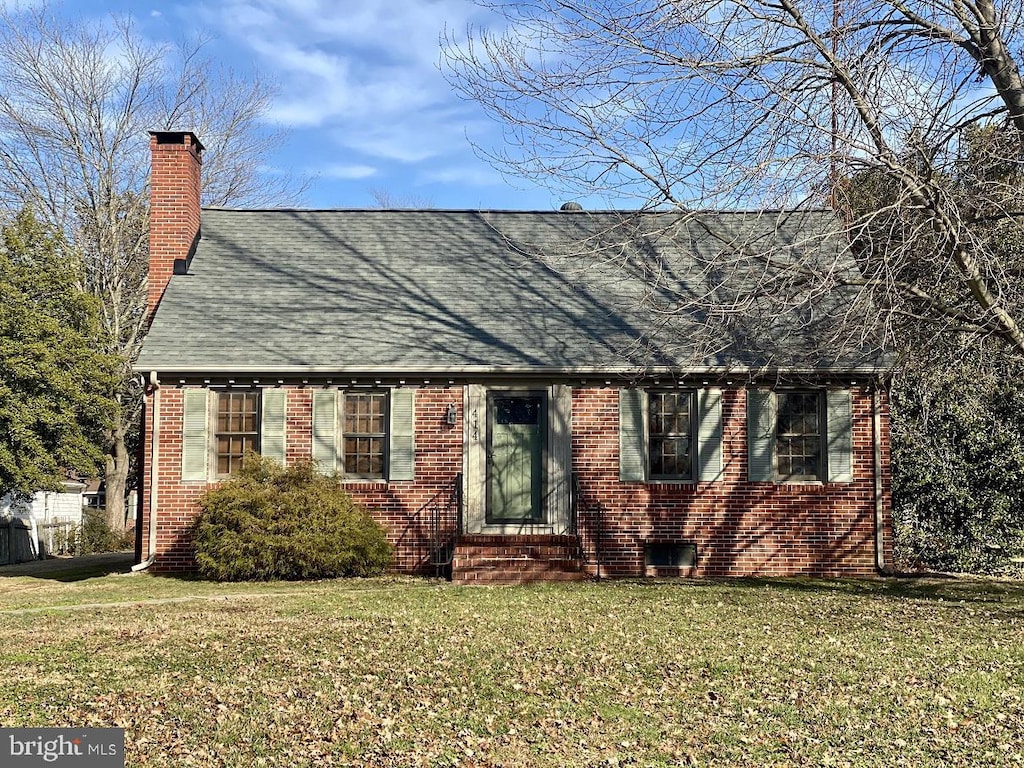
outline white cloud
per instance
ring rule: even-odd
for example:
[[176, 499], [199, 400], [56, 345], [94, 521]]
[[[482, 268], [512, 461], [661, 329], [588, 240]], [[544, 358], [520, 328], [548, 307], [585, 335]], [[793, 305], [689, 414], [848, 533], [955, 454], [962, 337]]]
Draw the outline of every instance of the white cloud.
[[361, 130], [351, 131], [344, 129], [334, 132], [333, 137], [338, 144], [368, 156], [406, 163], [419, 163], [443, 153], [444, 148], [432, 145], [431, 139], [437, 136], [419, 135], [414, 126], [404, 123], [368, 126]]
[[451, 166], [425, 171], [418, 176], [417, 181], [422, 184], [440, 183], [457, 185], [463, 187], [489, 187], [507, 184], [497, 171], [479, 166]]
[[303, 48], [291, 40], [278, 40], [255, 37], [248, 41], [253, 50], [262, 56], [265, 62], [274, 69], [289, 74], [304, 75], [314, 79], [329, 80], [343, 76], [349, 64], [344, 58], [316, 48]]
[[378, 173], [377, 168], [368, 165], [350, 164], [331, 164], [326, 166], [312, 169], [318, 175], [329, 178], [348, 180], [362, 179], [374, 176]]
[[293, 30], [304, 30], [318, 44], [342, 45], [352, 50], [373, 52], [376, 57], [385, 54], [394, 61], [423, 64], [432, 67], [438, 59], [438, 35], [446, 25], [461, 27], [479, 12], [469, 0], [391, 0], [385, 3], [378, 0], [347, 0], [343, 3], [326, 0], [233, 0], [227, 6], [256, 7], [261, 11], [275, 15], [276, 28], [289, 27]]
[[[441, 34], [447, 30], [457, 33], [489, 19], [472, 0], [270, 0], [222, 0], [217, 4], [185, 0], [175, 11], [177, 19], [213, 37], [212, 48], [232, 67], [247, 61], [278, 86], [279, 95], [268, 111], [268, 120], [309, 139], [294, 144], [294, 164], [309, 168], [320, 180], [354, 184], [371, 177], [380, 184], [415, 184], [487, 189], [489, 197], [502, 178], [482, 161], [475, 165], [467, 134], [485, 146], [499, 135], [500, 127], [484, 118], [477, 107], [455, 95], [438, 68]], [[354, 187], [331, 187], [344, 193]]]
[[467, 151], [463, 125], [479, 114], [456, 98], [436, 66], [440, 56], [439, 36], [444, 29], [461, 29], [479, 17], [480, 11], [470, 0], [351, 0], [341, 3], [330, 0], [227, 0], [219, 5], [192, 5], [187, 12], [213, 35], [247, 51], [258, 67], [279, 82], [281, 95], [268, 112], [269, 119], [291, 129], [324, 129], [341, 147], [357, 156], [346, 155], [343, 165], [372, 165], [374, 160], [390, 160], [413, 165], [457, 151]]

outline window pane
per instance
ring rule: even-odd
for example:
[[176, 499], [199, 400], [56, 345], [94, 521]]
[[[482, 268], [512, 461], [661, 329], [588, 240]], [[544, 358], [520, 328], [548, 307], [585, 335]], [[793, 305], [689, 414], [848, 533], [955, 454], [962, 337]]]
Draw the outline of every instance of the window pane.
[[343, 464], [345, 473], [354, 476], [379, 478], [384, 476], [384, 449], [386, 433], [386, 393], [346, 393], [344, 406], [343, 443]]
[[217, 448], [218, 474], [230, 474], [229, 442], [229, 438], [222, 437], [218, 437], [217, 442]]
[[648, 416], [650, 471], [652, 477], [667, 477], [677, 479], [689, 479], [691, 475], [692, 392], [650, 392], [648, 396], [649, 408]]
[[778, 409], [776, 452], [778, 476], [783, 479], [802, 479], [807, 480], [820, 479], [820, 416], [821, 410], [819, 393], [808, 393], [790, 392], [777, 395]]
[[345, 459], [345, 469], [346, 473], [364, 476], [383, 476], [383, 439], [379, 438], [357, 437], [347, 436], [344, 441]]
[[539, 425], [542, 398], [536, 397], [520, 397], [495, 397], [494, 401], [495, 413], [494, 418], [496, 423], [500, 425]]

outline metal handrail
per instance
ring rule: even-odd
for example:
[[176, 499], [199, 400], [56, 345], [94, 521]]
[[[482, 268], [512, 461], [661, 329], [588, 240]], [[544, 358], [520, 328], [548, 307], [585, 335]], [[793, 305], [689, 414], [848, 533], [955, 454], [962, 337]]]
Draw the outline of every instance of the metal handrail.
[[462, 474], [458, 473], [450, 482], [431, 497], [421, 508], [427, 510], [429, 514], [429, 564], [435, 567], [436, 575], [440, 576], [445, 568], [452, 564], [454, 553], [454, 544], [462, 525]]
[[[586, 564], [596, 564], [596, 579], [601, 580], [602, 547], [604, 520], [604, 505], [587, 497], [583, 492], [578, 475], [573, 474], [570, 510], [570, 524], [572, 532], [578, 538], [581, 557]], [[587, 528], [593, 534], [594, 548], [594, 554], [592, 560], [583, 544], [582, 528]]]

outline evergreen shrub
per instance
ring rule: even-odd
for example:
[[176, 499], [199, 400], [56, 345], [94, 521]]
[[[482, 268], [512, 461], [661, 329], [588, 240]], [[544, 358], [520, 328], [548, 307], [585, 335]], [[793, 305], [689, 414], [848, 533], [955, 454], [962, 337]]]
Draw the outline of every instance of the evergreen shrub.
[[120, 531], [112, 529], [107, 522], [105, 510], [101, 508], [93, 510], [83, 510], [83, 518], [81, 527], [79, 531], [78, 554], [86, 554], [121, 551], [134, 548], [134, 530]]
[[314, 461], [295, 462], [285, 467], [271, 459], [252, 454], [245, 458], [239, 471], [229, 479], [204, 493], [199, 502], [201, 510], [194, 527], [195, 556], [199, 572], [206, 578], [222, 581], [286, 579], [293, 580], [354, 576], [360, 577], [381, 574], [391, 562], [392, 552], [383, 528], [343, 489], [336, 475], [319, 474]]

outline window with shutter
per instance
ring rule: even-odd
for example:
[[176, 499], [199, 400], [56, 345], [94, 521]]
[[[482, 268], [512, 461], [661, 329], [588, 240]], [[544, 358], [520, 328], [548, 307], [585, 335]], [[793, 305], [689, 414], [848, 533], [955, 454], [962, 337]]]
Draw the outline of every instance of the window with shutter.
[[398, 388], [389, 391], [341, 390], [317, 390], [313, 397], [313, 455], [323, 472], [340, 471], [346, 478], [367, 479], [410, 480], [414, 478], [415, 451], [414, 438], [414, 388]]
[[345, 476], [356, 478], [377, 479], [384, 477], [386, 455], [385, 450], [386, 440], [387, 394], [382, 392], [346, 392], [343, 396], [344, 406], [342, 418], [342, 465]]
[[788, 390], [776, 392], [765, 390], [752, 390], [747, 392], [749, 477], [752, 481], [787, 482], [826, 481], [836, 483], [853, 482], [851, 396], [849, 389], [839, 390]]
[[647, 393], [648, 411], [648, 439], [649, 477], [653, 479], [692, 479], [694, 394], [688, 391], [653, 391]]
[[650, 390], [622, 389], [619, 397], [620, 479], [628, 481], [716, 481], [722, 479], [722, 426], [721, 391], [716, 389], [684, 390]]
[[259, 452], [259, 391], [243, 391], [241, 392], [216, 392], [217, 403], [215, 423], [214, 444], [216, 471], [219, 477], [228, 476], [239, 468], [244, 457], [250, 451]]
[[285, 390], [229, 390], [187, 389], [184, 394], [184, 419], [182, 439], [182, 479], [186, 481], [206, 481], [229, 476], [239, 468], [244, 457], [249, 452], [259, 452], [283, 461], [285, 456]]

